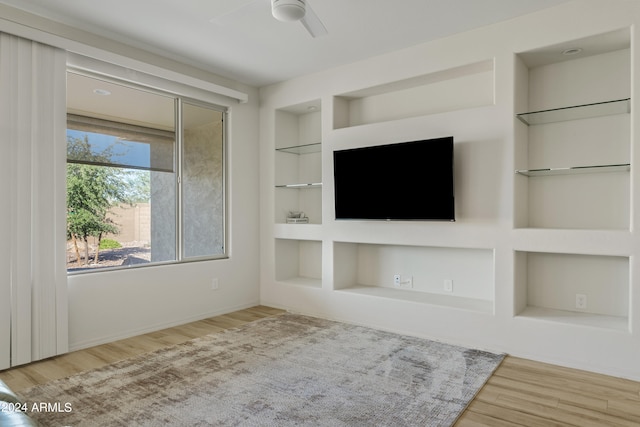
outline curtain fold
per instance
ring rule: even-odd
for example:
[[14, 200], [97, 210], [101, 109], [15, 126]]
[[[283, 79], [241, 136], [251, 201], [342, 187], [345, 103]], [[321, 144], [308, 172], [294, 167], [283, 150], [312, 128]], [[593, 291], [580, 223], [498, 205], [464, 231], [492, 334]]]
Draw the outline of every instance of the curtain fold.
[[2, 241], [0, 252], [0, 347], [0, 368], [22, 364], [63, 353], [68, 350], [66, 262], [66, 57], [65, 51], [8, 34], [0, 33], [0, 176], [2, 180], [0, 218], [0, 237]]

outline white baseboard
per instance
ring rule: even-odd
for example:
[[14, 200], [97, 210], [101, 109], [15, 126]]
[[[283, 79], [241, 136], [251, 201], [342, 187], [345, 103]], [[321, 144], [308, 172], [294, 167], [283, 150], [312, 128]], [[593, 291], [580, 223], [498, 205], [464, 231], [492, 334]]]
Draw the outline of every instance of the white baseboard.
[[253, 307], [260, 305], [259, 300], [251, 303], [222, 308], [209, 312], [202, 313], [177, 320], [169, 322], [155, 324], [142, 328], [123, 331], [120, 333], [74, 343], [69, 343], [69, 352], [75, 351], [91, 347], [137, 336], [152, 332], [201, 320]]

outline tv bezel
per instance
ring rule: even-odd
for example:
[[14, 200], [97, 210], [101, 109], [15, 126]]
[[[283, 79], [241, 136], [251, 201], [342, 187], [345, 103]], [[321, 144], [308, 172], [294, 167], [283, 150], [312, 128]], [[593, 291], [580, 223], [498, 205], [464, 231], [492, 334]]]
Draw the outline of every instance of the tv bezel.
[[[397, 222], [401, 221], [420, 222], [456, 222], [455, 187], [455, 170], [454, 166], [455, 152], [454, 136], [441, 137], [421, 139], [382, 144], [335, 150], [333, 152], [333, 156], [334, 198], [334, 219], [337, 221], [370, 221]], [[451, 198], [451, 215], [446, 217], [436, 217], [432, 216], [428, 217], [422, 216], [410, 217], [376, 217], [363, 215], [359, 216], [338, 216], [337, 190], [336, 167], [336, 153], [341, 152], [347, 152], [382, 149], [393, 146], [399, 146], [407, 144], [424, 143], [436, 142], [434, 141], [450, 141], [451, 151]]]

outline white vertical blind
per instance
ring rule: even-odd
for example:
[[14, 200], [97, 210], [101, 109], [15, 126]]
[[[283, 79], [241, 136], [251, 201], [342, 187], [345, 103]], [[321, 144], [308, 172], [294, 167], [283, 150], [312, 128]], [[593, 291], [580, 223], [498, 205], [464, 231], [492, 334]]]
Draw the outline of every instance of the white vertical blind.
[[2, 54], [7, 49], [2, 42], [2, 35], [0, 35], [0, 101], [0, 151], [0, 189], [0, 239], [4, 240], [4, 244], [0, 244], [0, 369], [4, 369], [10, 366], [11, 356], [11, 316], [12, 312], [11, 307], [13, 297], [11, 291], [11, 275], [12, 253], [11, 243], [9, 239], [12, 235], [12, 212], [13, 202], [12, 198], [13, 190], [11, 161], [14, 157], [9, 125], [10, 121], [9, 113], [11, 110], [8, 102], [4, 102], [6, 89], [9, 85], [10, 77], [6, 74], [10, 66], [9, 61], [2, 60]]
[[65, 244], [66, 238], [66, 190], [65, 186], [66, 170], [66, 53], [62, 50], [6, 34], [0, 34], [0, 173], [3, 179], [0, 194], [2, 206], [0, 210], [0, 267], [0, 292], [11, 302], [1, 302], [0, 347], [0, 368], [7, 364], [7, 335], [9, 339], [10, 364], [14, 366], [65, 352], [68, 347]]

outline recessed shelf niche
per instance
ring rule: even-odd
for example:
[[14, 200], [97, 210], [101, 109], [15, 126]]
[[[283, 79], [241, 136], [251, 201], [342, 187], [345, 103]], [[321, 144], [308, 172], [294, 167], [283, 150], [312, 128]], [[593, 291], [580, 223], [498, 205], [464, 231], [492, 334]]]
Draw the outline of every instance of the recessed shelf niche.
[[337, 129], [446, 112], [490, 105], [494, 104], [494, 63], [492, 59], [388, 83], [342, 94], [334, 97], [334, 109], [333, 128]]
[[[321, 107], [320, 100], [316, 100], [276, 110], [275, 119], [275, 223], [286, 223], [290, 212], [303, 212], [310, 224], [322, 224], [322, 181], [321, 152], [322, 144]], [[304, 225], [299, 223], [295, 226]]]
[[[628, 230], [630, 226], [630, 195], [631, 143], [630, 98], [631, 88], [630, 33], [628, 28], [622, 30], [516, 54], [516, 108], [518, 112], [515, 118], [515, 195], [516, 213], [514, 223], [516, 228], [581, 229], [600, 230]], [[580, 53], [573, 55], [563, 55], [562, 51]]]
[[[491, 249], [448, 248], [342, 242], [334, 242], [334, 289], [338, 291], [446, 307], [466, 310], [489, 314], [493, 314], [494, 288], [494, 255]], [[396, 286], [393, 279], [396, 274], [401, 274], [403, 285]], [[445, 291], [445, 281], [452, 281], [452, 291]], [[403, 283], [411, 279], [411, 285]]]
[[[516, 256], [516, 285], [515, 292], [517, 316], [566, 324], [587, 326], [625, 331], [629, 331], [629, 295], [630, 291], [629, 258], [620, 256], [608, 256], [517, 251]], [[583, 295], [586, 299], [585, 307], [578, 308], [577, 299]]]
[[275, 239], [275, 280], [278, 282], [307, 287], [318, 288], [322, 287], [322, 241], [290, 239]]

